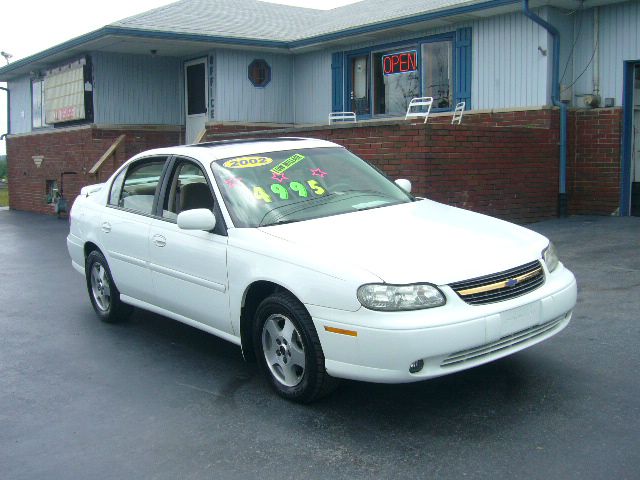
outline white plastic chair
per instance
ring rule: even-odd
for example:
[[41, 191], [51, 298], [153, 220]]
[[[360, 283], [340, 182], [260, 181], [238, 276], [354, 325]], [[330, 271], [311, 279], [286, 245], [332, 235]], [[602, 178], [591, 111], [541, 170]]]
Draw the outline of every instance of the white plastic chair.
[[462, 101], [457, 104], [453, 113], [451, 124], [455, 123], [459, 125], [461, 124], [462, 119], [465, 108], [466, 102]]
[[[407, 109], [405, 120], [410, 118], [417, 117], [424, 117], [424, 123], [427, 123], [428, 117], [430, 113], [433, 102], [433, 97], [416, 97], [411, 100]], [[417, 111], [412, 111], [412, 109], [418, 107], [421, 109]], [[423, 110], [426, 106], [426, 111]]]
[[357, 123], [357, 118], [355, 112], [331, 112], [328, 117], [330, 126], [333, 123]]

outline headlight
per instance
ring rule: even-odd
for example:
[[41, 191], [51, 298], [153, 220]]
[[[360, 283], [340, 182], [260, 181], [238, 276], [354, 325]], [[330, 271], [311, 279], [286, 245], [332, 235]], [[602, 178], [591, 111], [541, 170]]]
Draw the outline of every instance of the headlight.
[[559, 261], [556, 249], [553, 243], [551, 241], [548, 247], [542, 252], [542, 256], [549, 271], [549, 272], [553, 272], [557, 268]]
[[385, 311], [395, 311], [414, 310], [430, 308], [441, 306], [446, 303], [446, 299], [440, 290], [434, 286], [429, 284], [396, 285], [386, 284], [367, 284], [360, 287], [357, 292], [358, 299], [363, 306], [372, 310]]

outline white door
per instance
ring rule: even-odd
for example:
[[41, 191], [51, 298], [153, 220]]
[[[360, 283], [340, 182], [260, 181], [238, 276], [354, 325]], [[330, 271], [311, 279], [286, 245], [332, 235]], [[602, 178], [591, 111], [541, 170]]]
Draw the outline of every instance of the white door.
[[148, 239], [155, 196], [166, 161], [166, 157], [151, 157], [132, 163], [126, 171], [121, 172], [114, 182], [109, 199], [109, 208], [105, 209], [102, 216], [100, 237], [115, 283], [122, 294], [146, 302], [151, 301], [153, 294], [150, 271], [148, 267], [149, 244]]
[[208, 86], [207, 57], [200, 59], [186, 62], [184, 66], [185, 83], [186, 143], [189, 144], [194, 143], [200, 133], [204, 130], [207, 118], [208, 104]]
[[169, 311], [225, 333], [233, 333], [229, 316], [228, 284], [227, 275], [227, 236], [212, 232], [183, 230], [178, 227], [176, 220], [178, 212], [194, 208], [214, 208], [213, 193], [200, 166], [188, 160], [179, 160], [176, 164], [162, 200], [162, 218], [153, 219], [148, 232], [149, 242], [149, 266], [155, 292], [154, 304]]

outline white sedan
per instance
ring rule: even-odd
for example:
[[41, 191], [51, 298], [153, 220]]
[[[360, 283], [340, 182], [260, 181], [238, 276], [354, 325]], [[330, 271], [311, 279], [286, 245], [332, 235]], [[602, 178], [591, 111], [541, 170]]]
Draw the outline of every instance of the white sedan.
[[83, 188], [72, 209], [67, 244], [74, 268], [86, 277], [89, 297], [98, 316], [109, 323], [125, 318], [134, 306], [159, 313], [239, 344], [246, 359], [258, 361], [274, 389], [287, 399], [306, 403], [329, 392], [340, 378], [389, 383], [413, 382], [456, 372], [512, 354], [555, 335], [569, 323], [576, 300], [575, 276], [559, 262], [553, 245], [543, 236], [507, 222], [412, 196], [408, 180], [391, 181], [376, 169], [338, 145], [326, 141], [297, 138], [218, 142], [152, 150], [136, 155], [115, 172], [106, 183]]

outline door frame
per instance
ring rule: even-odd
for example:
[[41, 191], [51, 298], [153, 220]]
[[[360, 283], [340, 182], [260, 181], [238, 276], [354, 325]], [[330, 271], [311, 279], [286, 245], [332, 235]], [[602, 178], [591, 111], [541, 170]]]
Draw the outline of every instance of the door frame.
[[185, 132], [185, 143], [188, 143], [186, 138], [189, 138], [188, 125], [188, 93], [187, 70], [188, 67], [202, 63], [204, 64], [204, 70], [205, 80], [204, 84], [205, 96], [205, 113], [195, 115], [204, 115], [205, 119], [205, 126], [208, 119], [209, 111], [209, 71], [208, 56], [204, 56], [199, 58], [194, 59], [184, 62], [183, 69], [183, 80], [184, 86], [183, 90], [184, 100], [184, 110]]
[[622, 147], [620, 197], [620, 216], [631, 216], [631, 189], [633, 180], [631, 176], [631, 171], [632, 151], [634, 147], [633, 142], [634, 90], [634, 72], [636, 65], [640, 65], [640, 60], [624, 61], [623, 80], [623, 122]]

